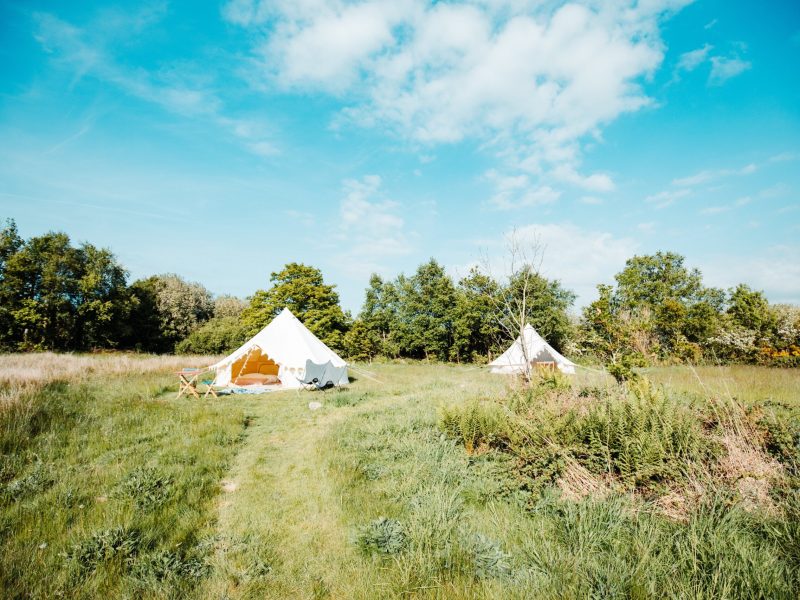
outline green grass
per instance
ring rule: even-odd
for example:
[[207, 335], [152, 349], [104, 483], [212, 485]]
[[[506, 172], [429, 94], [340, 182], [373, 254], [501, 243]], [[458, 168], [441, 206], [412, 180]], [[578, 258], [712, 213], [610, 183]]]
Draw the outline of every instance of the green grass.
[[[0, 508], [0, 586], [4, 597], [301, 598], [725, 598], [796, 598], [800, 582], [800, 493], [789, 467], [768, 508], [746, 506], [732, 482], [707, 491], [680, 520], [670, 517], [652, 497], [639, 493], [635, 476], [628, 485], [621, 471], [592, 466], [602, 453], [585, 457], [594, 475], [623, 483], [605, 493], [569, 500], [552, 478], [540, 486], [504, 438], [530, 450], [531, 427], [546, 427], [535, 399], [512, 400], [507, 379], [465, 366], [387, 364], [367, 367], [381, 384], [358, 374], [349, 389], [230, 397], [205, 401], [174, 399], [173, 380], [168, 374], [141, 374], [75, 383], [52, 383], [0, 411], [2, 456]], [[580, 414], [570, 425], [570, 449], [609, 431], [647, 436], [646, 455], [660, 466], [685, 459], [702, 424], [688, 421], [704, 392], [692, 374], [674, 368], [647, 375], [670, 383], [669, 403], [628, 420], [604, 395], [618, 393], [605, 378], [580, 376], [575, 386], [592, 386], [593, 399], [550, 389], [553, 415]], [[798, 405], [794, 371], [743, 373], [734, 369], [723, 374], [737, 387], [733, 395], [752, 405], [781, 401], [788, 412]], [[514, 437], [496, 414], [464, 418], [466, 436], [441, 429], [442, 412], [489, 402], [521, 420], [526, 437]], [[658, 447], [665, 414], [682, 410], [675, 446]], [[603, 448], [627, 457], [624, 435]], [[794, 430], [788, 428], [782, 447], [791, 461]], [[666, 476], [685, 482], [680, 467]], [[308, 410], [311, 400], [322, 401], [322, 410]]]

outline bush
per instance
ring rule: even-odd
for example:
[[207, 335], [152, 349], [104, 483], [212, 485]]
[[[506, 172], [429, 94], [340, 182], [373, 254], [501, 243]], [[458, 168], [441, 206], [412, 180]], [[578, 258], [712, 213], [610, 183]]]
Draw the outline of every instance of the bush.
[[713, 454], [712, 444], [701, 432], [697, 418], [681, 405], [661, 393], [639, 393], [626, 398], [610, 400], [593, 409], [583, 418], [575, 422], [576, 458], [594, 473], [608, 473], [619, 476], [628, 484], [638, 485], [675, 478], [686, 474], [691, 467]]
[[443, 407], [440, 411], [439, 428], [447, 435], [461, 440], [470, 454], [482, 446], [491, 447], [501, 447], [508, 446], [514, 436], [513, 414], [496, 402], [474, 400], [462, 405]]
[[177, 344], [175, 348], [176, 353], [187, 354], [225, 354], [241, 346], [248, 339], [248, 329], [240, 323], [240, 318], [233, 316], [214, 317], [193, 331], [184, 339]]
[[472, 544], [473, 560], [475, 569], [475, 573], [478, 578], [505, 577], [511, 574], [510, 555], [504, 552], [499, 543], [488, 538], [480, 534], [477, 534]]

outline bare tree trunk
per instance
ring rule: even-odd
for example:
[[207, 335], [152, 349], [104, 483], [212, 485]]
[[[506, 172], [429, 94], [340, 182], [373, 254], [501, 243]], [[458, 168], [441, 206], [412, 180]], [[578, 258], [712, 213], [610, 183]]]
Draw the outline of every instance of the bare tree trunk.
[[[500, 332], [499, 344], [504, 347], [510, 345], [520, 338], [523, 358], [522, 375], [526, 385], [530, 384], [533, 374], [532, 357], [528, 356], [528, 350], [525, 340], [525, 328], [528, 323], [528, 311], [533, 299], [533, 281], [539, 277], [544, 250], [538, 236], [534, 235], [532, 239], [522, 240], [516, 228], [508, 235], [506, 254], [506, 271], [507, 284], [502, 287], [500, 298], [492, 298], [496, 313], [496, 317]], [[486, 273], [496, 279], [492, 273], [492, 265], [487, 255], [483, 260]], [[512, 286], [515, 282], [520, 286], [517, 294]]]

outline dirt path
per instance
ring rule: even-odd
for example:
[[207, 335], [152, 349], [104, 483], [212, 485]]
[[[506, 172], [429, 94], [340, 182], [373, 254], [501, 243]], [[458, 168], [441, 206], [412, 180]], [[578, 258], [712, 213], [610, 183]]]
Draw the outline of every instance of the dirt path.
[[342, 570], [356, 562], [350, 560], [353, 550], [348, 541], [348, 532], [341, 519], [340, 499], [330, 478], [321, 441], [327, 433], [354, 411], [326, 408], [311, 412], [306, 405], [289, 399], [277, 397], [266, 401], [252, 400], [251, 413], [255, 418], [236, 460], [221, 486], [216, 553], [213, 562], [213, 569], [200, 596], [205, 597], [249, 597], [296, 598], [337, 597], [327, 582], [340, 580]]

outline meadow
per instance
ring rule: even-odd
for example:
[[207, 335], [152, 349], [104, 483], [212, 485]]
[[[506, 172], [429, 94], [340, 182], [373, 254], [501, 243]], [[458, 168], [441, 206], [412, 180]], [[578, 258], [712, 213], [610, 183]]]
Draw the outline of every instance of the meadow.
[[[350, 387], [319, 392], [293, 391], [205, 400], [176, 399], [175, 367], [210, 362], [211, 358], [56, 355], [0, 356], [0, 586], [4, 597], [253, 598], [796, 598], [800, 589], [800, 370], [749, 367], [667, 367], [645, 371], [646, 380], [620, 386], [601, 374], [589, 371], [570, 379], [543, 375], [530, 390], [479, 367], [421, 363], [357, 365]], [[310, 401], [322, 402], [321, 410], [309, 410]]]

